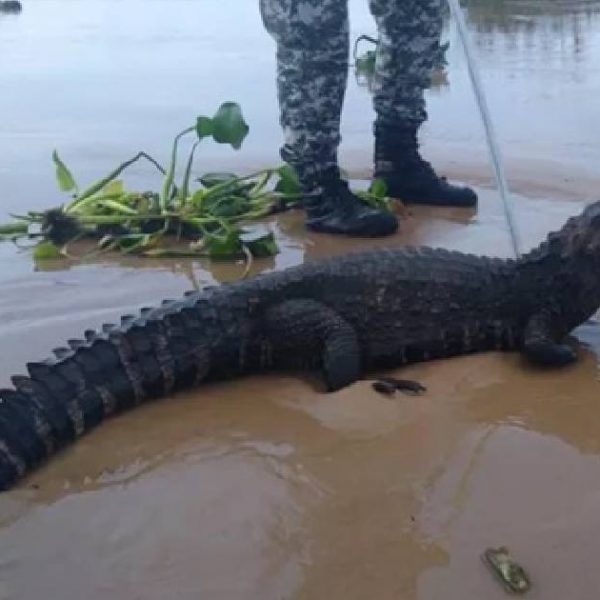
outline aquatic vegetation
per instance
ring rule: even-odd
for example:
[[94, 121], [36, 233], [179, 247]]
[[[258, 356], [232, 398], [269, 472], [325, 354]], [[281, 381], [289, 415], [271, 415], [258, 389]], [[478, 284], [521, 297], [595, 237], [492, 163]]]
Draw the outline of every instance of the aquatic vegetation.
[[378, 43], [377, 39], [367, 35], [361, 35], [356, 40], [354, 45], [353, 54], [355, 73], [359, 85], [370, 88], [372, 83], [372, 79], [375, 71], [376, 59], [376, 49], [370, 49], [359, 55], [359, 48], [362, 41], [368, 42], [376, 47]]
[[[299, 187], [294, 174], [288, 166], [266, 169], [243, 177], [228, 173], [207, 173], [192, 183], [192, 168], [197, 145], [207, 138], [239, 150], [249, 130], [238, 104], [226, 101], [213, 117], [199, 116], [195, 124], [178, 133], [173, 141], [169, 164], [165, 167], [145, 152], [140, 152], [121, 164], [106, 176], [83, 189], [55, 150], [52, 157], [60, 190], [71, 194], [70, 199], [57, 208], [42, 212], [30, 212], [16, 217], [14, 222], [0, 227], [0, 238], [17, 240], [26, 237], [41, 242], [34, 254], [37, 258], [56, 257], [70, 243], [84, 237], [97, 238], [100, 251], [118, 250], [124, 253], [146, 256], [199, 255], [227, 258], [241, 256], [266, 256], [278, 252], [273, 235], [268, 229], [246, 229], [241, 223], [258, 219], [295, 205], [300, 201]], [[149, 161], [163, 176], [160, 191], [137, 191], [127, 189], [120, 177], [127, 168], [141, 160]], [[189, 135], [196, 137], [185, 163], [180, 181], [176, 181], [179, 145], [182, 138]], [[188, 243], [165, 245], [161, 243], [168, 239]], [[53, 244], [55, 251], [48, 250]]]
[[[59, 190], [71, 194], [70, 199], [58, 207], [41, 212], [30, 211], [23, 215], [14, 215], [15, 222], [0, 227], [0, 239], [31, 239], [40, 243], [34, 249], [34, 258], [41, 259], [73, 255], [68, 245], [83, 238], [95, 238], [98, 246], [94, 253], [114, 251], [148, 257], [203, 256], [221, 259], [263, 257], [276, 254], [278, 249], [272, 232], [265, 226], [248, 225], [252, 222], [299, 205], [301, 201], [300, 187], [294, 172], [288, 165], [264, 169], [243, 177], [229, 172], [207, 173], [192, 181], [192, 169], [197, 147], [206, 138], [239, 150], [249, 131], [239, 104], [225, 101], [213, 117], [198, 116], [195, 124], [176, 134], [171, 148], [169, 164], [165, 167], [143, 150], [122, 163], [106, 176], [82, 189], [69, 169], [55, 150], [52, 155]], [[159, 191], [128, 190], [120, 176], [130, 167], [141, 160], [147, 161], [161, 174], [162, 184]], [[391, 208], [391, 201], [385, 197], [385, 184], [376, 180], [369, 191], [358, 192], [365, 202]], [[196, 136], [182, 170], [177, 168], [181, 139], [187, 136]], [[182, 172], [179, 182], [175, 175]]]
[[[379, 43], [378, 39], [363, 34], [357, 38], [354, 45], [353, 54], [355, 74], [358, 84], [371, 90], [376, 63], [376, 48]], [[445, 69], [447, 65], [446, 52], [449, 46], [449, 42], [438, 46], [435, 61], [435, 65], [431, 75], [431, 87], [441, 87], [448, 84], [447, 75]], [[360, 52], [361, 42], [366, 42], [375, 48], [371, 48], [361, 53]]]

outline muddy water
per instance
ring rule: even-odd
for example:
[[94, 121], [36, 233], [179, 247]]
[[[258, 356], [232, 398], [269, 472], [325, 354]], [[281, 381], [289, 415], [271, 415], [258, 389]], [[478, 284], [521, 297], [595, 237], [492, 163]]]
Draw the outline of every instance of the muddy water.
[[[0, 598], [183, 598], [411, 598], [428, 600], [505, 597], [478, 557], [486, 546], [507, 544], [529, 570], [535, 585], [532, 599], [594, 599], [600, 580], [594, 558], [600, 550], [600, 428], [598, 366], [593, 346], [600, 347], [596, 326], [592, 324], [579, 331], [581, 362], [566, 371], [542, 372], [530, 369], [516, 356], [491, 354], [420, 365], [397, 372], [423, 382], [429, 389], [424, 397], [380, 398], [365, 380], [333, 395], [322, 396], [314, 379], [268, 376], [210, 386], [145, 406], [103, 425], [0, 499]], [[48, 270], [28, 273], [29, 258], [2, 247], [3, 294], [0, 299], [1, 385], [29, 359], [45, 355], [56, 343], [155, 299], [177, 295], [187, 288], [238, 278], [243, 266], [177, 262], [50, 265]], [[403, 233], [386, 244], [427, 243], [470, 251], [492, 247], [497, 255], [510, 255], [510, 244], [494, 192], [482, 190], [483, 204], [477, 215], [455, 210], [413, 210], [404, 218]], [[284, 251], [271, 262], [256, 264], [255, 269], [273, 269], [368, 244], [305, 236], [299, 214], [289, 213], [274, 224]], [[582, 206], [571, 201], [522, 199], [518, 203], [518, 216], [531, 246]]]
[[[0, 600], [46, 598], [81, 599], [313, 598], [459, 600], [504, 598], [504, 593], [478, 560], [485, 547], [506, 544], [527, 568], [535, 585], [530, 597], [548, 600], [593, 600], [600, 588], [596, 558], [600, 551], [600, 428], [598, 362], [600, 336], [593, 322], [577, 331], [580, 363], [563, 371], [532, 371], [516, 356], [491, 354], [420, 365], [397, 372], [425, 383], [426, 396], [382, 398], [365, 381], [325, 398], [314, 379], [266, 376], [204, 388], [149, 405], [107, 423], [0, 498]], [[271, 45], [259, 29], [254, 0], [146, 2], [75, 1], [30, 0], [20, 18], [0, 18], [0, 96], [2, 147], [0, 213], [56, 202], [46, 158], [56, 144], [85, 180], [142, 147], [160, 155], [170, 134], [198, 112], [230, 96], [242, 99], [255, 132], [242, 155], [206, 147], [203, 165], [243, 169], [275, 160], [278, 137], [272, 83]], [[526, 244], [532, 246], [595, 195], [599, 179], [591, 167], [598, 145], [599, 2], [542, 3], [469, 2], [471, 23], [514, 186], [516, 218]], [[29, 254], [0, 244], [0, 387], [29, 360], [42, 357], [64, 340], [137, 308], [195, 287], [239, 278], [244, 266], [177, 260], [147, 263], [110, 257], [97, 261], [32, 265]], [[283, 251], [275, 258], [256, 262], [254, 271], [275, 269], [369, 245], [427, 244], [510, 257], [510, 241], [495, 191], [483, 186], [479, 211], [412, 209], [404, 218], [400, 235], [378, 243], [306, 235], [299, 214], [290, 213], [272, 223]], [[450, 24], [445, 35], [452, 41], [448, 85], [430, 93], [431, 120], [424, 135], [428, 151], [450, 172], [486, 184], [490, 176], [458, 46]], [[368, 165], [368, 95], [353, 85], [347, 101], [345, 161], [358, 173]], [[354, 30], [372, 27], [360, 2], [353, 2]], [[189, 78], [190, 67], [173, 56], [195, 56], [202, 78]], [[149, 182], [142, 168], [132, 180]]]

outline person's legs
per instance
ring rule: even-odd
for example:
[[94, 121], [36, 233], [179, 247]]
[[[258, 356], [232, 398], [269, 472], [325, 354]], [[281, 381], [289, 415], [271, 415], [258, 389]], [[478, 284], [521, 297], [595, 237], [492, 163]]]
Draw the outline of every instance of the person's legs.
[[375, 176], [386, 180], [389, 194], [410, 202], [470, 206], [476, 204], [476, 196], [472, 190], [449, 185], [444, 179], [438, 178], [431, 166], [419, 156], [417, 131], [428, 116], [425, 107], [424, 90], [429, 87], [432, 70], [439, 53], [439, 43], [443, 21], [443, 0], [370, 0], [371, 11], [376, 21], [379, 32], [379, 39], [373, 88], [376, 116], [375, 129]]
[[265, 27], [277, 43], [277, 79], [281, 121], [286, 142], [282, 150], [282, 158], [295, 168], [301, 180], [309, 179], [315, 175], [337, 165], [337, 150], [340, 140], [340, 119], [347, 81], [349, 42], [347, 0], [261, 0], [261, 10]]
[[307, 226], [316, 230], [361, 235], [383, 235], [396, 230], [395, 217], [369, 209], [351, 194], [340, 178], [337, 159], [337, 151], [340, 141], [340, 120], [348, 73], [349, 47], [349, 30], [347, 0], [261, 0], [261, 11], [265, 27], [277, 43], [277, 74], [278, 92], [285, 143], [281, 151], [282, 158], [295, 169], [303, 188], [307, 213]]

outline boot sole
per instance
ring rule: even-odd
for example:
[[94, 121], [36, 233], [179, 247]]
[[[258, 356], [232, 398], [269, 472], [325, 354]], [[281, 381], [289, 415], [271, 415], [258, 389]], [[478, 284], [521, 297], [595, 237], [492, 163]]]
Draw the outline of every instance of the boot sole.
[[475, 192], [467, 188], [469, 197], [462, 200], [443, 200], [438, 197], [419, 196], [419, 192], [410, 191], [396, 190], [392, 187], [388, 191], [388, 195], [393, 198], [397, 198], [406, 204], [447, 207], [468, 208], [476, 207], [478, 203], [478, 197]]
[[399, 224], [396, 223], [395, 227], [387, 229], [376, 229], [374, 228], [370, 229], [366, 228], [359, 231], [351, 231], [332, 228], [325, 226], [306, 224], [306, 228], [313, 232], [349, 236], [347, 237], [366, 238], [373, 238], [386, 237], [397, 233], [399, 229]]
[[447, 207], [466, 208], [475, 208], [478, 204], [478, 199], [470, 200], [464, 202], [450, 201], [443, 201], [432, 199], [407, 199], [400, 196], [399, 197], [404, 204], [422, 205], [429, 206]]

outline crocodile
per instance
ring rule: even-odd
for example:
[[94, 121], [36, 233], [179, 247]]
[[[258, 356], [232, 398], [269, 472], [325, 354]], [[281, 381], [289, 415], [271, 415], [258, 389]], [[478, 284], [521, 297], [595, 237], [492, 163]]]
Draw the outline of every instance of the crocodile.
[[186, 294], [182, 299], [164, 301], [161, 306], [122, 317], [119, 325], [108, 324], [55, 351], [52, 359], [27, 364], [28, 376], [12, 376], [13, 388], [0, 390], [0, 490], [6, 490], [45, 459], [110, 416], [144, 402], [208, 381], [222, 380], [272, 369], [310, 369], [320, 371], [326, 389], [333, 392], [360, 379], [365, 373], [433, 359], [481, 351], [519, 351], [536, 364], [559, 366], [576, 361], [576, 353], [564, 340], [571, 330], [592, 316], [600, 304], [600, 201], [590, 205], [530, 252], [517, 259], [491, 258], [426, 247], [369, 250], [321, 260]]

